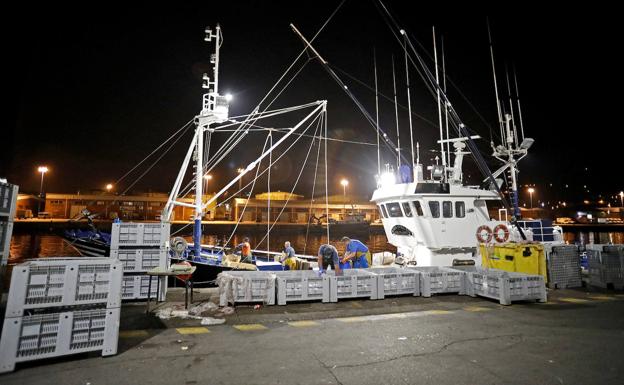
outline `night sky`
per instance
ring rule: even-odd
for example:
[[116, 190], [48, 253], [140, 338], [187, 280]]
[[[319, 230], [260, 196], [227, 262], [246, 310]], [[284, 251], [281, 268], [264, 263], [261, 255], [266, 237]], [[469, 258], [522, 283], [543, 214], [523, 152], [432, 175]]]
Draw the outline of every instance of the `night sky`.
[[[66, 6], [14, 10], [14, 23], [6, 30], [4, 93], [9, 98], [8, 120], [1, 134], [0, 173], [25, 192], [39, 191], [38, 165], [45, 164], [51, 169], [45, 180], [45, 190], [53, 192], [90, 192], [116, 180], [201, 110], [201, 74], [210, 70], [209, 58], [214, 46], [203, 41], [205, 27], [221, 23], [225, 39], [221, 51], [220, 92], [234, 94], [230, 115], [247, 114], [257, 104], [304, 46], [288, 25], [292, 22], [310, 39], [340, 2], [243, 2], [210, 7], [211, 1], [193, 5], [155, 6], [149, 3], [88, 9], [70, 9]], [[386, 2], [413, 39], [423, 45], [422, 57], [432, 54], [432, 24], [444, 39], [448, 76], [477, 109], [483, 120], [473, 111], [452, 86], [448, 95], [466, 124], [485, 139], [479, 142], [493, 171], [498, 165], [489, 155], [489, 124], [498, 133], [495, 101], [487, 37], [486, 15], [491, 20], [501, 95], [507, 101], [504, 64], [517, 69], [525, 132], [537, 141], [521, 165], [520, 183], [538, 185], [535, 199], [550, 189], [549, 199], [597, 199], [599, 194], [612, 195], [624, 188], [621, 168], [619, 111], [609, 93], [622, 76], [615, 70], [615, 13], [606, 10], [462, 9], [445, 8], [409, 10], [400, 2]], [[391, 56], [395, 54], [400, 103], [406, 106], [405, 75], [402, 52], [372, 1], [347, 1], [313, 44], [331, 65], [373, 86], [373, 48], [377, 54], [380, 92], [392, 96]], [[329, 136], [374, 143], [376, 136], [357, 109], [316, 61], [309, 62], [274, 107], [284, 107], [327, 98], [329, 102]], [[329, 176], [330, 193], [343, 193], [339, 181], [343, 176], [350, 180], [348, 192], [370, 197], [375, 184], [376, 156], [375, 147], [331, 143], [328, 150], [331, 164]], [[414, 134], [421, 145], [421, 158], [426, 165], [436, 154], [427, 150], [437, 148], [437, 105], [412, 67], [412, 111], [429, 121], [414, 117]], [[190, 131], [131, 191], [169, 191], [190, 140]], [[245, 145], [213, 172], [214, 188], [235, 176], [236, 170], [258, 156], [265, 134], [253, 134]], [[290, 190], [310, 142], [302, 143], [273, 169], [273, 189]], [[369, 111], [374, 114], [374, 93], [337, 71]], [[381, 98], [380, 115], [381, 126], [395, 138], [394, 105]], [[315, 167], [310, 161], [295, 192], [309, 196]], [[403, 150], [408, 148], [407, 110], [399, 109]], [[465, 162], [470, 183], [480, 181], [471, 159]], [[114, 188], [121, 193], [145, 168], [139, 170]], [[298, 122], [294, 119], [263, 123], [281, 127]], [[260, 180], [255, 192], [266, 190], [266, 180]], [[385, 150], [385, 161], [393, 162]]]

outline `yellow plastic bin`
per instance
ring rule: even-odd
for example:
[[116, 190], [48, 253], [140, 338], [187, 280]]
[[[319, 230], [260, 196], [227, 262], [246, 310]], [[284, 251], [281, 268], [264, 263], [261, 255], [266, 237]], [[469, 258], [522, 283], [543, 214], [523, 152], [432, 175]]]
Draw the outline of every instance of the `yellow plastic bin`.
[[544, 277], [545, 282], [547, 282], [547, 272], [545, 255], [543, 245], [531, 243], [505, 243], [507, 244], [491, 245], [480, 244], [480, 249], [482, 257], [482, 263], [483, 267], [496, 269], [533, 275], [540, 275]]

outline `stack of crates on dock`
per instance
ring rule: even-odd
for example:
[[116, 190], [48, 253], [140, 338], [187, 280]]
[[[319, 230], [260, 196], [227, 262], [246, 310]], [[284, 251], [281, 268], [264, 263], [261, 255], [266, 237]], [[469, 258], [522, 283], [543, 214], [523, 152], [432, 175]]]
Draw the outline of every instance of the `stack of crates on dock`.
[[334, 271], [329, 271], [324, 274], [330, 277], [330, 302], [336, 302], [342, 298], [366, 298], [374, 300], [378, 298], [377, 295], [378, 282], [377, 275], [364, 269], [347, 269], [342, 271], [342, 275], [338, 276]]
[[586, 247], [588, 257], [590, 285], [604, 288], [611, 286], [615, 289], [624, 289], [624, 245], [611, 245], [589, 244]]
[[220, 306], [226, 306], [230, 303], [234, 304], [237, 303], [262, 302], [267, 305], [275, 305], [275, 285], [276, 277], [275, 272], [267, 271], [224, 271], [218, 275], [217, 281], [219, 288]]
[[285, 305], [289, 302], [308, 301], [319, 300], [322, 302], [330, 302], [330, 277], [326, 275], [319, 276], [316, 271], [308, 270], [290, 270], [292, 271], [275, 272], [276, 279], [277, 305]]
[[582, 287], [582, 283], [580, 259], [579, 247], [575, 245], [561, 245], [559, 246], [550, 246], [545, 248], [548, 270], [548, 287], [552, 289], [557, 288], [561, 289], [568, 288]]
[[98, 258], [48, 258], [31, 261], [17, 265], [13, 268], [10, 288], [0, 343], [0, 373], [13, 371], [16, 363], [26, 361], [92, 351], [101, 351], [103, 356], [116, 354], [120, 316], [121, 296], [122, 265], [119, 261], [104, 257]]
[[[157, 267], [168, 268], [168, 249], [170, 229], [170, 224], [162, 223], [113, 223], [111, 234], [111, 252], [110, 257], [121, 261], [123, 265], [122, 300], [146, 299], [150, 291], [150, 297], [164, 300], [167, 288], [166, 278], [154, 277], [151, 281], [151, 290], [149, 286], [149, 277], [146, 272]], [[157, 285], [160, 279], [161, 284]], [[160, 285], [159, 294], [157, 292]]]
[[464, 273], [466, 294], [473, 297], [480, 296], [498, 300], [501, 305], [509, 305], [515, 301], [536, 300], [540, 302], [546, 302], [547, 298], [545, 283], [542, 275], [531, 275], [473, 266], [453, 267], [453, 269]]
[[414, 269], [409, 269], [393, 267], [374, 267], [365, 269], [367, 271], [376, 274], [378, 278], [377, 286], [377, 298], [382, 299], [388, 296], [406, 295], [419, 296], [420, 294], [420, 272]]
[[430, 267], [408, 267], [408, 269], [414, 269], [420, 273], [420, 292], [423, 297], [431, 297], [432, 294], [447, 293], [457, 293], [464, 296], [466, 293], [464, 274], [463, 272], [449, 268], [432, 266]]
[[7, 265], [9, 255], [11, 238], [14, 218], [16, 213], [16, 202], [18, 194], [18, 186], [2, 182], [0, 182], [0, 294], [4, 285], [3, 281], [5, 274], [4, 272]]

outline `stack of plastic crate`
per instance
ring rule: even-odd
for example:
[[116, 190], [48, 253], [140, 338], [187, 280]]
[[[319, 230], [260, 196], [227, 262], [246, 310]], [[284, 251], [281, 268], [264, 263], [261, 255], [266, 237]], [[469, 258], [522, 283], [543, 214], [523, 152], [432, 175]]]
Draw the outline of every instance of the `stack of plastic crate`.
[[429, 297], [433, 294], [446, 293], [457, 293], [464, 296], [466, 292], [464, 276], [464, 272], [449, 268], [432, 266], [430, 267], [408, 267], [408, 269], [413, 269], [420, 272], [420, 292], [423, 297]]
[[119, 261], [104, 257], [100, 258], [88, 258], [48, 258], [31, 261], [17, 265], [13, 268], [10, 288], [0, 343], [0, 373], [14, 370], [15, 363], [91, 351], [101, 351], [103, 356], [116, 354], [117, 348], [121, 300], [122, 265]]
[[275, 290], [276, 272], [266, 271], [226, 271], [219, 274], [217, 280], [219, 288], [220, 306], [226, 306], [230, 303], [257, 302], [261, 302], [267, 305], [275, 305]]
[[302, 301], [313, 301], [330, 302], [330, 279], [328, 275], [319, 276], [316, 271], [308, 270], [288, 270], [290, 271], [274, 272], [276, 279], [277, 305], [285, 305], [289, 302]]
[[377, 290], [378, 286], [376, 274], [360, 269], [345, 269], [340, 276], [336, 275], [334, 271], [329, 271], [324, 274], [330, 278], [330, 302], [336, 302], [342, 298], [366, 298], [374, 300], [377, 299]]
[[111, 234], [111, 252], [110, 257], [121, 261], [123, 265], [122, 296], [123, 300], [147, 299], [149, 291], [151, 298], [157, 298], [163, 301], [166, 294], [167, 286], [166, 277], [156, 277], [152, 279], [150, 288], [149, 277], [146, 272], [157, 267], [167, 268], [168, 258], [168, 249], [170, 229], [170, 224], [162, 223], [113, 223]]
[[536, 300], [540, 302], [546, 302], [547, 298], [545, 283], [542, 275], [531, 275], [500, 270], [471, 266], [453, 267], [453, 269], [465, 273], [464, 277], [466, 294], [474, 297], [479, 296], [498, 300], [501, 305], [509, 305], [515, 301], [519, 301]]
[[579, 249], [577, 245], [562, 245], [549, 247], [545, 249], [546, 253], [548, 270], [548, 287], [552, 289], [557, 288], [561, 289], [566, 288], [582, 287], [582, 282]]
[[0, 182], [0, 293], [4, 285], [3, 281], [5, 274], [5, 270], [9, 256], [10, 244], [16, 207], [16, 201], [18, 194], [18, 186], [2, 182]]
[[589, 244], [585, 246], [588, 255], [589, 275], [590, 285], [603, 288], [607, 288], [611, 286], [615, 289], [624, 289], [624, 245], [611, 245]]
[[405, 295], [420, 296], [420, 272], [414, 269], [410, 269], [391, 267], [375, 267], [364, 269], [367, 271], [376, 274], [378, 279], [377, 298], [382, 299], [388, 296]]

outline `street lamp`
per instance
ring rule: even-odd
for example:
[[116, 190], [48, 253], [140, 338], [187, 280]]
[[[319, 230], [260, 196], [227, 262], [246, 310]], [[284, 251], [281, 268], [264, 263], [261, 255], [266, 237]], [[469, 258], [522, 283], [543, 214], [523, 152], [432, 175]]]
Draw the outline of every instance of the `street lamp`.
[[106, 185], [106, 189], [108, 193], [109, 192], [110, 194], [111, 189], [112, 191], [113, 185], [109, 183], [109, 184]]
[[346, 187], [347, 187], [349, 183], [348, 180], [344, 179], [343, 178], [340, 182], [340, 183], [343, 187], [343, 200], [344, 198], [343, 205], [343, 209], [345, 216], [346, 214]]
[[41, 208], [40, 209], [41, 204], [41, 200], [43, 197], [43, 186], [44, 174], [50, 170], [45, 166], [39, 166], [38, 168], [38, 172], [41, 173], [41, 179], [39, 197], [40, 199], [38, 205], [38, 212], [40, 212]]
[[621, 191], [619, 194], [621, 201], [621, 206], [624, 207], [624, 191]]
[[530, 195], [530, 206], [531, 210], [533, 208], [532, 201], [532, 197], [534, 190], [535, 192], [534, 188], [530, 187], [528, 190], [528, 191]]
[[204, 192], [207, 193], [208, 191], [208, 182], [212, 179], [212, 175], [208, 174], [207, 174], [203, 176], [203, 177], [205, 181], [205, 185]]

